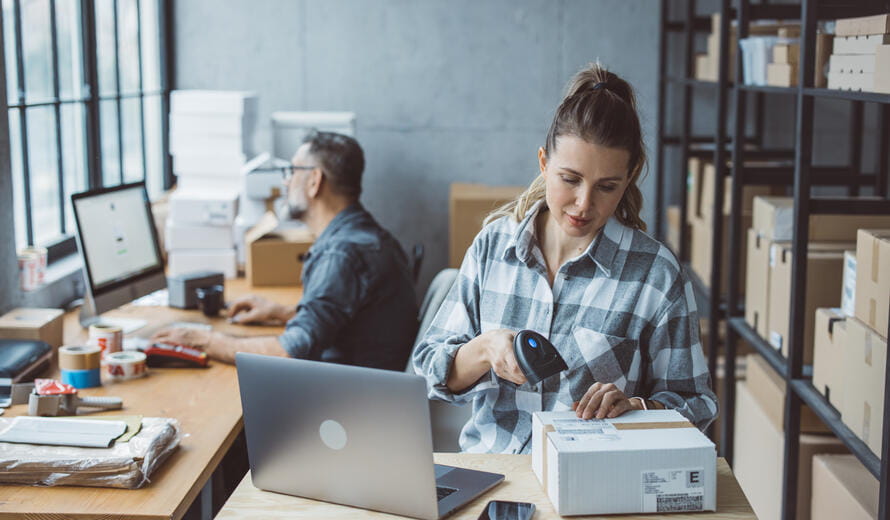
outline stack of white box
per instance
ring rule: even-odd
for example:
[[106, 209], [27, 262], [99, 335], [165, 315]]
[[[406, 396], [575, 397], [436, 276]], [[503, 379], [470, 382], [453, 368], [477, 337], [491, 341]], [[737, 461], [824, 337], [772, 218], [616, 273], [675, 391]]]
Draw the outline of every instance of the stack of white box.
[[237, 267], [233, 224], [238, 211], [238, 198], [244, 182], [244, 165], [253, 152], [253, 135], [257, 117], [257, 96], [248, 92], [183, 90], [171, 92], [170, 135], [170, 149], [173, 156], [173, 170], [177, 178], [177, 191], [170, 197], [170, 211], [166, 226], [166, 244], [169, 274], [177, 275], [199, 270], [213, 270], [223, 272], [228, 279], [237, 276]]
[[829, 67], [828, 88], [833, 89], [861, 91], [874, 91], [878, 48], [890, 42], [890, 15], [870, 16], [872, 17], [843, 19], [837, 20], [832, 54]]

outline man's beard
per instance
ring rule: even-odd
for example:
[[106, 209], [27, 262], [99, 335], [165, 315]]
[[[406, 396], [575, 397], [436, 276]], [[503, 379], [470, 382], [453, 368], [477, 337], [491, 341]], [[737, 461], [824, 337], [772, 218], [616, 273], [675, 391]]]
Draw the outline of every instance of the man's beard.
[[303, 220], [308, 210], [308, 201], [304, 193], [289, 193], [287, 198], [289, 215], [292, 219], [299, 220]]

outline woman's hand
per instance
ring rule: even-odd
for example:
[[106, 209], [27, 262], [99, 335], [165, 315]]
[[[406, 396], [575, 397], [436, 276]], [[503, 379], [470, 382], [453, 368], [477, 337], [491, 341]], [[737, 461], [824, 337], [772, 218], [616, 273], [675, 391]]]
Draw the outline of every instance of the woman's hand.
[[527, 380], [524, 374], [520, 368], [513, 349], [513, 343], [516, 332], [508, 329], [498, 329], [483, 333], [480, 337], [486, 340], [485, 356], [488, 363], [498, 377], [512, 382], [518, 385], [524, 384]]
[[580, 401], [573, 403], [573, 408], [576, 412], [577, 417], [585, 420], [593, 418], [601, 419], [617, 417], [628, 411], [636, 409], [644, 409], [638, 399], [630, 399], [612, 383], [605, 384], [598, 382], [591, 385]]

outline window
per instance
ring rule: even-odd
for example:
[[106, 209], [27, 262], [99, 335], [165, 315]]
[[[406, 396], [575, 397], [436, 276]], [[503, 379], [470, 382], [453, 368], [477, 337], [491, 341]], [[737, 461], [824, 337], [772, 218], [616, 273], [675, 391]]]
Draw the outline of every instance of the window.
[[151, 197], [157, 196], [170, 185], [164, 131], [169, 92], [164, 77], [163, 0], [2, 0], [2, 45], [5, 64], [16, 243], [17, 248], [33, 245], [48, 247], [50, 261], [75, 250], [73, 217], [69, 195], [89, 189], [145, 179]]

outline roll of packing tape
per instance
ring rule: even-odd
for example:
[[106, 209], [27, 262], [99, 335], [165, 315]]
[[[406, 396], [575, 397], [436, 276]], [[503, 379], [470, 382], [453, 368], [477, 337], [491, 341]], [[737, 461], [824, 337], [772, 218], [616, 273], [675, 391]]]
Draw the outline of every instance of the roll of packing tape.
[[146, 355], [141, 352], [131, 352], [127, 351], [107, 354], [104, 359], [105, 373], [108, 379], [114, 381], [123, 381], [144, 376], [147, 372]]
[[68, 370], [64, 369], [60, 370], [61, 374], [61, 379], [63, 383], [68, 384], [79, 389], [96, 387], [101, 386], [101, 372], [99, 368], [94, 369], [80, 370]]
[[87, 346], [64, 346], [60, 347], [58, 352], [59, 366], [60, 370], [86, 370], [99, 369], [101, 362], [101, 350], [98, 346], [89, 345]]
[[88, 344], [96, 346], [101, 349], [103, 357], [110, 353], [122, 351], [123, 333], [120, 327], [104, 325], [91, 325], [89, 328], [89, 337]]

